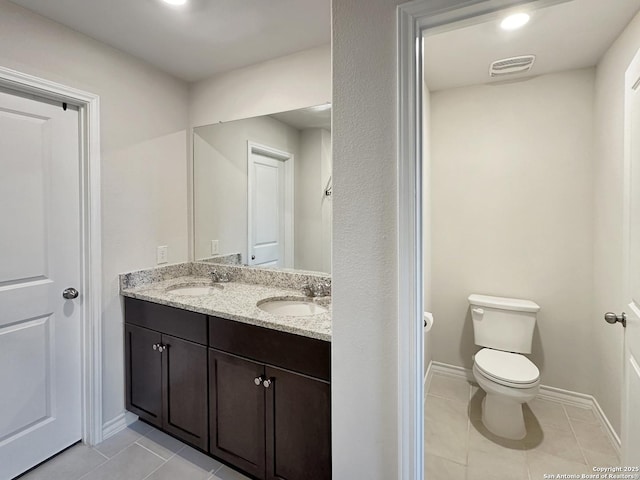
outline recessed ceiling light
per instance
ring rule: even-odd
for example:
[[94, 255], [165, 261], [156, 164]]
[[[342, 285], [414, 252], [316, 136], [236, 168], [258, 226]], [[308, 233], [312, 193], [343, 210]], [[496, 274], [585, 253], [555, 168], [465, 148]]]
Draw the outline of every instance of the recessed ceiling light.
[[179, 6], [183, 5], [187, 3], [187, 0], [162, 0], [166, 3], [173, 6]]
[[502, 21], [500, 25], [502, 29], [507, 30], [514, 30], [522, 27], [528, 23], [530, 19], [529, 15], [525, 13], [517, 13], [508, 16]]

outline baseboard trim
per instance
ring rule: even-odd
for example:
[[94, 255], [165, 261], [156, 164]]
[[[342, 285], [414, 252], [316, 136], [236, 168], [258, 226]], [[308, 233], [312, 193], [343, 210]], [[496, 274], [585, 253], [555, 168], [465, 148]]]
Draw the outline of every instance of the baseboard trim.
[[125, 411], [115, 417], [107, 422], [104, 423], [102, 428], [103, 432], [103, 441], [121, 431], [129, 425], [137, 420], [138, 416], [130, 412]]
[[428, 392], [431, 382], [431, 380], [433, 376], [433, 371], [432, 366], [433, 362], [431, 361], [425, 373], [423, 382], [424, 390], [424, 395], [426, 399], [426, 392]]
[[[592, 410], [604, 429], [617, 452], [619, 457], [621, 454], [621, 440], [599, 404], [596, 398], [591, 395], [571, 391], [549, 386], [541, 385], [537, 398], [567, 405], [593, 409]], [[476, 383], [471, 370], [463, 367], [451, 365], [439, 362], [431, 361], [425, 379], [425, 392], [428, 391], [428, 387], [434, 374], [466, 379], [468, 381]]]

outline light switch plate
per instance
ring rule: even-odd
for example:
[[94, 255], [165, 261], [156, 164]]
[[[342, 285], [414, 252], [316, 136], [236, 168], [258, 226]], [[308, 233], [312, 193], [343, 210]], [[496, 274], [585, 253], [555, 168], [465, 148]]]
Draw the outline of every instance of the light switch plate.
[[217, 255], [219, 252], [219, 244], [218, 240], [211, 240], [211, 254], [213, 255]]
[[157, 249], [157, 264], [163, 264], [168, 262], [168, 246], [158, 246]]

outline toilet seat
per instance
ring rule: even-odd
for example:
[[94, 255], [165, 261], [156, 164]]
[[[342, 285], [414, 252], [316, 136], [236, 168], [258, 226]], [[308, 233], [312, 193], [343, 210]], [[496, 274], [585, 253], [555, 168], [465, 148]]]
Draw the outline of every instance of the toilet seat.
[[486, 348], [484, 348], [475, 355], [475, 364], [479, 372], [486, 378], [499, 384], [515, 388], [525, 389], [534, 386], [539, 380], [539, 369], [524, 355]]

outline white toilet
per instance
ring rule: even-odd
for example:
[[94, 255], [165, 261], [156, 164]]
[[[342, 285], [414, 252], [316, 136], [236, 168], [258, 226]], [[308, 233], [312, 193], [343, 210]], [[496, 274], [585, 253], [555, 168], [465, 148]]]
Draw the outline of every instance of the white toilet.
[[488, 430], [498, 436], [509, 439], [520, 440], [526, 435], [522, 404], [534, 399], [538, 392], [540, 381], [538, 368], [524, 354], [531, 353], [532, 338], [539, 306], [533, 301], [471, 294], [468, 298], [470, 304], [473, 323], [475, 344], [484, 347], [474, 356], [473, 374], [480, 387], [487, 393], [482, 405], [482, 421]]

